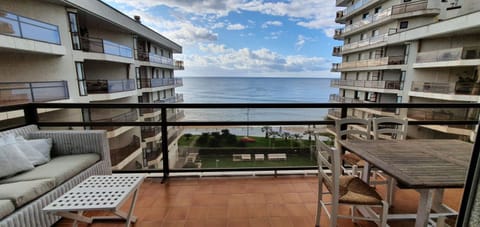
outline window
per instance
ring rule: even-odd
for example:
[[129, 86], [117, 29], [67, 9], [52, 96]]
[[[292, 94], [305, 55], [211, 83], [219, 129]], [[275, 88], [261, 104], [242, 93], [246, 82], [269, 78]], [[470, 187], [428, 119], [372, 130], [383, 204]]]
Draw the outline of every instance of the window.
[[88, 95], [87, 89], [86, 80], [84, 73], [84, 69], [83, 64], [82, 62], [75, 62], [77, 77], [78, 82], [79, 94], [80, 96], [84, 96]]
[[374, 37], [379, 35], [379, 31], [377, 30], [373, 30], [371, 33], [371, 37]]
[[408, 28], [408, 21], [401, 21], [399, 25], [400, 30], [401, 29], [405, 29]]
[[374, 14], [378, 14], [381, 10], [381, 6], [377, 7], [374, 9]]
[[353, 24], [353, 20], [349, 20], [349, 23], [350, 25]]
[[351, 43], [351, 38], [349, 36], [346, 40], [346, 43], [349, 44]]
[[368, 18], [369, 14], [369, 12], [366, 13], [365, 13], [362, 15], [362, 19], [364, 19]]
[[141, 84], [140, 73], [140, 69], [139, 67], [135, 67], [135, 75], [137, 83], [137, 89], [141, 89], [142, 88]]
[[368, 36], [364, 33], [363, 32], [360, 36], [360, 40], [362, 40], [366, 39], [366, 36]]
[[360, 54], [358, 54], [358, 58], [357, 58], [360, 62], [362, 55]]
[[79, 50], [81, 49], [80, 38], [78, 21], [78, 17], [76, 13], [72, 12], [68, 12], [69, 25], [72, 41], [72, 45], [74, 50]]

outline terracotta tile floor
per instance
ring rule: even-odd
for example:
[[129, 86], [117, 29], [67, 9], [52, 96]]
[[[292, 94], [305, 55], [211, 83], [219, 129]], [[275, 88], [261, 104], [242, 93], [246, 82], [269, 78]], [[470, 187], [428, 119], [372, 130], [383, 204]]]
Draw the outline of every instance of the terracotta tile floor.
[[[170, 178], [168, 184], [161, 184], [159, 178], [147, 178], [141, 188], [134, 214], [139, 218], [134, 227], [185, 227], [189, 226], [196, 227], [206, 226], [211, 227], [264, 227], [310, 227], [314, 226], [316, 206], [317, 178], [313, 176], [268, 176], [264, 177], [229, 177], [207, 178]], [[415, 212], [419, 194], [412, 190], [399, 190], [391, 212], [395, 213], [408, 211]], [[445, 203], [453, 208], [458, 210], [463, 189], [448, 189], [445, 194]], [[92, 227], [102, 227], [125, 226], [124, 222], [95, 222]], [[393, 221], [388, 223], [393, 227], [400, 226], [412, 226], [414, 222], [406, 221]], [[346, 227], [355, 226], [350, 220], [340, 220], [338, 226]], [[60, 227], [72, 225], [70, 220], [62, 219], [55, 226]], [[322, 212], [321, 226], [327, 226], [328, 222], [327, 216]], [[358, 226], [376, 226], [375, 224], [367, 222], [360, 222]], [[106, 215], [101, 212], [91, 212], [86, 215]], [[123, 210], [125, 210], [130, 201], [126, 202]], [[378, 187], [379, 191], [383, 193], [383, 187]], [[348, 214], [348, 208], [341, 211]], [[83, 223], [78, 226], [88, 226]]]

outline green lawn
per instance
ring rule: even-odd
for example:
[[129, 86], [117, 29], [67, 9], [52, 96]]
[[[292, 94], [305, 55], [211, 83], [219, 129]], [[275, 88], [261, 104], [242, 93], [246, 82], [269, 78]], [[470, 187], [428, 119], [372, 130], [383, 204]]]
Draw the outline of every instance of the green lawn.
[[[295, 154], [287, 154], [287, 160], [283, 161], [284, 160], [272, 161], [267, 160], [261, 161], [233, 161], [232, 155], [217, 155], [213, 156], [207, 155], [203, 155], [200, 157], [202, 165], [202, 168], [228, 168], [251, 167], [271, 167], [294, 166], [316, 166], [316, 160], [311, 160], [308, 154], [299, 155]], [[215, 160], [219, 160], [218, 162]]]
[[[217, 147], [246, 147], [250, 148], [259, 147], [275, 147], [279, 148], [302, 147], [308, 147], [308, 140], [298, 140], [292, 139], [286, 140], [282, 138], [273, 138], [267, 139], [264, 137], [249, 137], [254, 139], [257, 141], [253, 142], [245, 143], [245, 146], [240, 146], [238, 142], [243, 138], [243, 136], [236, 136], [236, 140], [237, 142], [232, 144], [222, 140], [220, 145], [219, 143]], [[179, 146], [196, 146], [196, 141], [201, 135], [191, 135], [190, 137], [182, 136], [179, 140]], [[201, 147], [206, 147], [204, 146], [198, 146]], [[312, 140], [312, 145], [314, 142]]]

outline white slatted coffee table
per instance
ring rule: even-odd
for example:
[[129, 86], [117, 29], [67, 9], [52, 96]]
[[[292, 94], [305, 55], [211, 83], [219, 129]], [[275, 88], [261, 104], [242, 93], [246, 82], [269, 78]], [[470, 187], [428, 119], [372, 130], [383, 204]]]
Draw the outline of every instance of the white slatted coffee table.
[[[83, 222], [91, 224], [95, 220], [126, 220], [126, 226], [129, 227], [131, 222], [136, 223], [136, 218], [133, 214], [139, 188], [144, 179], [143, 175], [101, 175], [97, 176], [91, 176], [48, 205], [43, 210], [60, 216], [74, 220], [73, 226], [77, 227], [77, 221]], [[116, 216], [105, 216], [87, 217], [83, 215], [83, 211], [93, 211], [95, 210], [108, 211], [113, 212]], [[134, 195], [128, 212], [121, 211], [120, 208], [133, 191]]]

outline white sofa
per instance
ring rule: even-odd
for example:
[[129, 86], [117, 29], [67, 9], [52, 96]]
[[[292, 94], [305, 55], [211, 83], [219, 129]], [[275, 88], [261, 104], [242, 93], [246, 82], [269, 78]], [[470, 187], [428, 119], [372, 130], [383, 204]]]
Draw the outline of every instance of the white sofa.
[[111, 165], [108, 142], [105, 131], [101, 130], [74, 131], [70, 130], [59, 130], [55, 131], [45, 130], [39, 130], [36, 125], [30, 125], [21, 128], [0, 132], [0, 136], [12, 133], [29, 139], [52, 138], [53, 143], [51, 151], [51, 159], [48, 163], [34, 167], [34, 169], [4, 178], [0, 178], [0, 227], [25, 227], [29, 226], [42, 227], [50, 226], [60, 219], [58, 216], [51, 215], [42, 211], [42, 208], [91, 175], [100, 175], [111, 174]]

